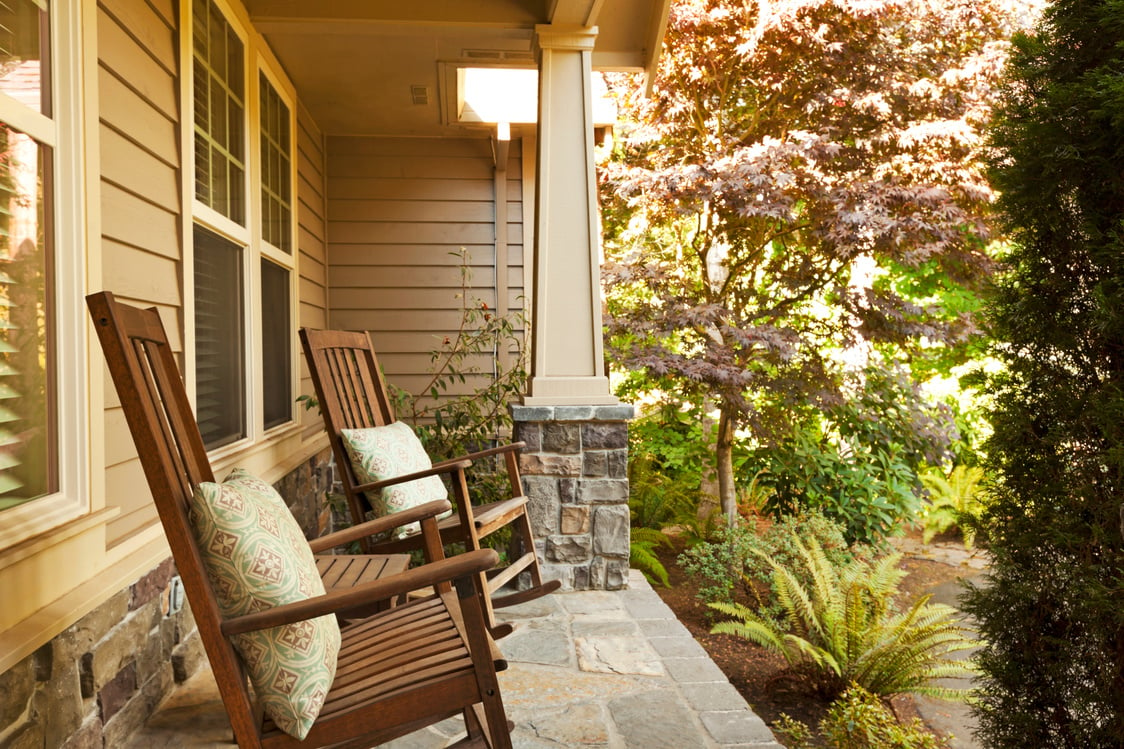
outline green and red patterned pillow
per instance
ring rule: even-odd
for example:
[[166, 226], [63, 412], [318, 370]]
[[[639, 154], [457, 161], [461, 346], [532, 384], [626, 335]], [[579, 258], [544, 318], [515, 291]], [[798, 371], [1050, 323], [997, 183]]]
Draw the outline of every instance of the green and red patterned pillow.
[[[189, 518], [223, 616], [229, 618], [320, 595], [325, 592], [307, 542], [293, 516], [271, 485], [238, 468], [221, 484], [206, 482], [197, 486], [189, 506]], [[328, 615], [287, 625], [236, 635], [231, 640], [244, 661], [252, 686], [265, 711], [282, 731], [303, 740], [318, 716], [335, 675], [341, 632], [334, 616]]]
[[[341, 435], [357, 479], [364, 484], [429, 469], [432, 464], [419, 439], [410, 427], [401, 421], [389, 425], [362, 429], [342, 429]], [[430, 501], [447, 499], [448, 491], [438, 475], [424, 478], [384, 488], [380, 491], [366, 493], [376, 515], [383, 516], [411, 508]], [[419, 522], [396, 529], [396, 536], [402, 537], [420, 530]]]

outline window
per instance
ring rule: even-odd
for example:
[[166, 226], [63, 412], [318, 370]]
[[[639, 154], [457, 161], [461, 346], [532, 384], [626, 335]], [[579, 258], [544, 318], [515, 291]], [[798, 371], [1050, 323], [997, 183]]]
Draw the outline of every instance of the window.
[[[48, 8], [44, 2], [12, 0], [0, 4], [0, 91], [7, 96], [0, 104], [0, 511], [9, 509], [58, 491], [57, 352], [57, 328], [54, 307], [54, 144], [58, 133], [51, 120], [51, 52]], [[8, 120], [19, 120], [20, 127], [13, 126]]]
[[196, 408], [205, 445], [210, 450], [262, 438], [266, 431], [292, 422], [295, 377], [294, 360], [293, 280], [295, 276], [293, 244], [293, 141], [292, 108], [283, 95], [283, 81], [258, 52], [259, 39], [240, 25], [220, 0], [191, 0], [191, 24], [194, 178], [194, 321]]
[[262, 238], [284, 252], [291, 253], [291, 195], [290, 182], [291, 166], [289, 156], [290, 149], [289, 110], [263, 73], [260, 77], [261, 162]]
[[237, 223], [244, 224], [245, 219], [244, 94], [244, 46], [219, 9], [209, 0], [193, 0], [193, 57], [195, 160], [195, 191], [197, 200]]
[[244, 343], [243, 327], [241, 322], [243, 305], [242, 250], [239, 246], [197, 225], [194, 229], [195, 334], [196, 346], [196, 405], [197, 417], [204, 442], [210, 449], [233, 442], [246, 436], [244, 399], [245, 387], [245, 372], [242, 366]]
[[291, 360], [290, 331], [290, 274], [286, 269], [266, 259], [261, 260], [263, 397], [264, 425], [267, 430], [291, 420], [290, 364]]

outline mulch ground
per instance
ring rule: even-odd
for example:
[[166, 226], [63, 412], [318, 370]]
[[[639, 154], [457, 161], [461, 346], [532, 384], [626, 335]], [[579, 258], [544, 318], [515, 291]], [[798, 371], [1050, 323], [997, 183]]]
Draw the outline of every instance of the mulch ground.
[[[709, 633], [714, 620], [708, 616], [709, 609], [697, 598], [697, 586], [683, 573], [676, 560], [682, 545], [677, 544], [675, 549], [660, 548], [658, 553], [669, 574], [670, 588], [655, 586], [655, 590], [708, 653], [712, 659], [760, 717], [772, 727], [783, 713], [814, 728], [823, 717], [829, 705], [827, 700], [811, 691], [790, 673], [783, 659], [743, 639], [728, 635]], [[906, 557], [901, 564], [908, 573], [901, 586], [903, 597], [912, 598], [940, 583], [958, 577], [958, 570], [936, 561]], [[892, 706], [900, 720], [908, 720], [918, 715], [909, 696], [894, 698]]]

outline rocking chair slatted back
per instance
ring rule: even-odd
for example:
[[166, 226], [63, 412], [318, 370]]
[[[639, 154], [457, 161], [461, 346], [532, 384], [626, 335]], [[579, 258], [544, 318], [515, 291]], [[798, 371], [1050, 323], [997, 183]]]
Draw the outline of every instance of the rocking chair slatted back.
[[[361, 522], [372, 508], [363, 486], [355, 474], [342, 435], [343, 430], [383, 426], [396, 422], [395, 413], [369, 334], [359, 332], [302, 328], [300, 335], [325, 427], [334, 455], [350, 513], [354, 522]], [[511, 564], [482, 581], [485, 610], [524, 602], [558, 589], [561, 581], [544, 581], [536, 554], [533, 534], [518, 466], [518, 452], [524, 443], [510, 443], [434, 464], [438, 466], [458, 460], [503, 460], [512, 496], [489, 504], [474, 505], [470, 500], [461, 474], [453, 484], [458, 514], [440, 523], [442, 540], [446, 543], [461, 542], [468, 550], [481, 549], [480, 540], [505, 527], [513, 529]], [[369, 539], [363, 543], [367, 552], [396, 553], [417, 547], [416, 536], [403, 539], [375, 542]], [[525, 572], [530, 586], [514, 592], [500, 591]], [[499, 638], [505, 629], [493, 624], [493, 634]]]
[[338, 412], [333, 414], [333, 423], [347, 424], [349, 428], [363, 428], [386, 425], [395, 422], [394, 408], [390, 402], [385, 382], [373, 351], [367, 344], [367, 337], [361, 334], [342, 331], [323, 331], [323, 358], [317, 370], [330, 379], [334, 391], [345, 396], [338, 399], [332, 398], [328, 400], [329, 410], [334, 409]]
[[[340, 580], [341, 587], [323, 595], [224, 620], [189, 523], [187, 503], [198, 483], [215, 479], [157, 310], [140, 310], [116, 302], [108, 291], [86, 297], [90, 312], [193, 613], [238, 745], [244, 749], [371, 747], [461, 713], [469, 733], [463, 745], [508, 749], [512, 746], [495, 671], [506, 665], [492, 642], [477, 580], [499, 559], [493, 551], [481, 550], [442, 560], [436, 515], [449, 508], [448, 502], [433, 502], [405, 512], [421, 523], [423, 545], [432, 564], [343, 587], [368, 578], [367, 567], [379, 567], [386, 558], [341, 557], [339, 565], [317, 560], [324, 573]], [[331, 614], [371, 609], [382, 601], [407, 601], [407, 594], [430, 588], [435, 593], [342, 625], [336, 676], [317, 720], [303, 741], [287, 735], [255, 711], [240, 658], [229, 639], [234, 635]], [[395, 526], [379, 520], [318, 539], [310, 546], [323, 550]], [[464, 461], [434, 472], [463, 475]]]
[[144, 310], [116, 303], [110, 293], [104, 292], [87, 297], [87, 302], [145, 474], [207, 653], [236, 736], [255, 734], [252, 704], [241, 663], [228, 638], [223, 636], [220, 629], [221, 616], [196, 543], [190, 531], [187, 513], [188, 500], [198, 483], [215, 480], [171, 350], [156, 309]]

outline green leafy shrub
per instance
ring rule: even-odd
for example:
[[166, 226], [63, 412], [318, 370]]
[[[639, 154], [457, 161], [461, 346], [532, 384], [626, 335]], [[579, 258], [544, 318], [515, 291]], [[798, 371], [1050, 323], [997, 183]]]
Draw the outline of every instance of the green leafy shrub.
[[814, 538], [833, 565], [846, 565], [856, 555], [867, 557], [873, 552], [866, 546], [848, 546], [841, 526], [818, 511], [811, 511], [796, 515], [784, 516], [759, 535], [754, 529], [743, 524], [720, 528], [712, 541], [697, 544], [680, 555], [679, 562], [685, 573], [697, 583], [699, 598], [708, 604], [718, 602], [733, 603], [739, 591], [745, 599], [754, 602], [763, 617], [775, 619], [783, 615], [783, 609], [773, 583], [773, 569], [770, 559], [790, 569], [795, 569], [805, 585], [811, 583], [799, 564], [800, 554], [795, 542], [797, 537]]
[[962, 691], [934, 686], [932, 679], [971, 673], [971, 669], [949, 656], [975, 645], [949, 605], [929, 604], [929, 596], [920, 597], [911, 607], [899, 611], [894, 602], [904, 571], [898, 569], [901, 554], [887, 555], [870, 563], [859, 558], [837, 568], [814, 538], [803, 544], [793, 532], [793, 542], [798, 551], [799, 563], [792, 568], [769, 560], [773, 570], [773, 582], [784, 611], [784, 624], [777, 623], [738, 603], [715, 603], [710, 606], [734, 619], [716, 624], [712, 632], [738, 635], [779, 654], [808, 679], [817, 692], [836, 696], [853, 682], [882, 697], [909, 692], [948, 698], [963, 697]]
[[843, 525], [847, 541], [877, 545], [896, 532], [902, 520], [916, 515], [919, 505], [915, 487], [916, 475], [911, 467], [894, 448], [873, 449], [851, 440], [838, 445], [828, 440], [817, 440], [808, 435], [800, 435], [764, 453], [769, 482], [775, 491], [766, 502], [766, 510], [777, 517], [814, 509]]
[[984, 492], [982, 484], [985, 473], [981, 467], [958, 465], [946, 476], [936, 469], [923, 473], [920, 477], [928, 495], [920, 513], [924, 528], [923, 540], [927, 543], [937, 534], [956, 528], [960, 530], [966, 546], [970, 548], [973, 544], [976, 525], [984, 505], [983, 500]]
[[782, 712], [778, 719], [772, 727], [775, 734], [784, 741], [784, 746], [788, 749], [814, 749], [812, 730], [808, 725]]
[[922, 722], [916, 718], [903, 725], [877, 696], [857, 685], [851, 685], [831, 706], [820, 724], [820, 731], [828, 745], [833, 749], [940, 749], [948, 746], [948, 741], [937, 737], [927, 731]]
[[[930, 733], [919, 719], [915, 718], [905, 724], [901, 724], [890, 709], [876, 696], [856, 685], [852, 685], [832, 703], [827, 713], [818, 726], [824, 745], [830, 749], [947, 749], [950, 740]], [[773, 730], [783, 738], [788, 749], [814, 749], [812, 730], [804, 723], [782, 713]]]

